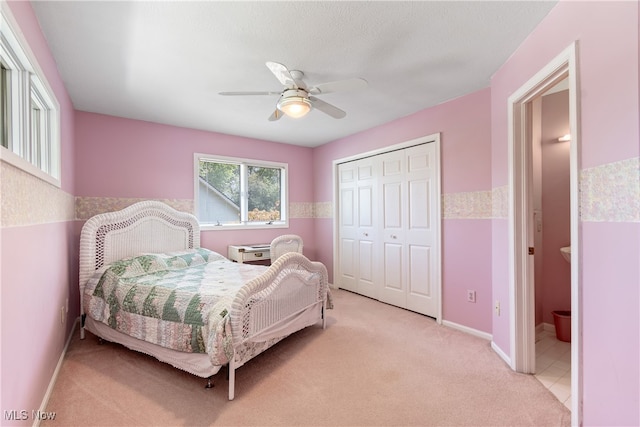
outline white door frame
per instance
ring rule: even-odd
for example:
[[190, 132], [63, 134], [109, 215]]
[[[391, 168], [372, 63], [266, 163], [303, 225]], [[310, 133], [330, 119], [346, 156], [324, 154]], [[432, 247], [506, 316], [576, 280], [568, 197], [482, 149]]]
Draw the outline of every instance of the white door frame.
[[[437, 310], [436, 323], [442, 324], [442, 231], [441, 184], [441, 157], [440, 132], [378, 149], [334, 160], [332, 161], [333, 193], [333, 271], [334, 283], [339, 276], [339, 217], [340, 213], [339, 198], [339, 188], [338, 165], [341, 163], [360, 159], [402, 149], [421, 144], [427, 143], [431, 143], [435, 144], [435, 181], [434, 190], [436, 193], [434, 199], [436, 215], [435, 222], [438, 226], [435, 231], [436, 248], [435, 263], [438, 267], [434, 287], [436, 292]], [[339, 284], [335, 283], [334, 284], [339, 287]]]
[[528, 248], [533, 246], [533, 241], [528, 240], [534, 227], [532, 197], [531, 102], [564, 78], [569, 80], [569, 112], [571, 137], [570, 150], [570, 191], [571, 255], [571, 281], [572, 339], [571, 352], [572, 374], [571, 380], [572, 396], [572, 425], [582, 425], [582, 329], [580, 263], [579, 193], [578, 189], [580, 140], [577, 61], [577, 42], [574, 42], [508, 98], [508, 151], [510, 204], [509, 209], [509, 262], [510, 328], [510, 358], [511, 368], [522, 373], [535, 373], [535, 303], [533, 273], [533, 257], [528, 254]]

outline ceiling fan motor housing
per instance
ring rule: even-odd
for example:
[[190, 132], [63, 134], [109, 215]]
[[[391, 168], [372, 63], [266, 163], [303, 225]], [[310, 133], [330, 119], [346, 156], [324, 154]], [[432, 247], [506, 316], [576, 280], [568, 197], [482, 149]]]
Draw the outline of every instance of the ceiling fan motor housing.
[[[286, 89], [282, 94], [280, 99], [277, 104], [277, 108], [282, 111], [289, 113], [292, 108], [298, 107], [305, 112], [301, 115], [303, 115], [311, 109], [312, 104], [308, 97], [308, 93], [302, 89]], [[307, 108], [303, 107], [306, 105]]]

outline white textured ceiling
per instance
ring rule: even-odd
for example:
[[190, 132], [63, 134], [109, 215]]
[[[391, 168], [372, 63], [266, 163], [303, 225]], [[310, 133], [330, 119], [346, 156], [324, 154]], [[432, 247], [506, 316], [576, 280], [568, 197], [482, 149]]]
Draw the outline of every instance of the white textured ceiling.
[[[390, 2], [302, 1], [206, 1], [202, 2], [84, 1], [33, 1], [33, 6], [74, 105], [79, 110], [312, 147], [356, 133], [489, 86], [490, 78], [557, 2], [553, 1], [394, 1]], [[265, 65], [266, 61], [280, 62], [292, 70], [302, 70], [309, 85], [357, 77], [365, 78], [370, 85], [365, 89], [353, 92], [324, 94], [317, 97], [346, 111], [348, 116], [338, 121], [317, 110], [298, 120], [285, 117], [275, 122], [267, 121], [279, 96], [224, 97], [217, 93], [225, 91], [282, 91], [282, 86]]]

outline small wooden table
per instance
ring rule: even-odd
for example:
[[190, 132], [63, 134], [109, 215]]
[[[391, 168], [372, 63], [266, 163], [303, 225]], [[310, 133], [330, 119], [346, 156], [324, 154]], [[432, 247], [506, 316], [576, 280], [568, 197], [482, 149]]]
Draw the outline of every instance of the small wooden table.
[[240, 263], [256, 261], [270, 260], [270, 244], [254, 244], [250, 245], [228, 245], [228, 258], [233, 261]]

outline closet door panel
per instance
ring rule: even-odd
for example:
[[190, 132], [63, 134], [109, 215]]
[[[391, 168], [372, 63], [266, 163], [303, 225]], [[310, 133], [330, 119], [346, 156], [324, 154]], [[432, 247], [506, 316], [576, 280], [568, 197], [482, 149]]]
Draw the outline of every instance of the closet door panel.
[[431, 248], [422, 246], [411, 245], [409, 248], [409, 271], [407, 308], [427, 315], [432, 298], [431, 267], [430, 262], [432, 258], [430, 254]]
[[431, 267], [429, 261], [431, 258], [430, 254], [431, 248], [422, 246], [411, 245], [409, 249], [410, 256], [409, 257], [410, 266], [409, 271], [409, 292], [416, 296], [427, 297], [431, 297], [430, 271]]
[[401, 151], [392, 152], [380, 155], [382, 162], [382, 176], [388, 177], [391, 176], [398, 176], [404, 173], [403, 169], [403, 165], [402, 156], [400, 155]]
[[372, 158], [366, 158], [355, 162], [357, 167], [357, 177], [359, 181], [368, 180], [372, 180], [375, 176], [375, 166]]
[[385, 241], [393, 234], [398, 240], [398, 233], [401, 232], [406, 225], [406, 193], [405, 162], [403, 151], [399, 151], [380, 155], [382, 163], [382, 175], [380, 179], [381, 211], [383, 216], [382, 221], [383, 234]]
[[378, 294], [378, 289], [376, 288], [375, 273], [374, 246], [374, 242], [369, 240], [361, 240], [359, 242], [359, 277], [357, 289], [357, 292], [363, 295], [373, 298], [377, 298]]
[[384, 280], [381, 287], [380, 300], [384, 302], [405, 308], [406, 302], [406, 266], [404, 238], [404, 233], [406, 225], [406, 203], [407, 194], [406, 190], [405, 173], [406, 165], [403, 151], [396, 151], [381, 155], [382, 167], [381, 185], [379, 190], [381, 195], [381, 238], [382, 249], [381, 254], [382, 265], [384, 270], [382, 276]]
[[339, 186], [339, 224], [341, 232], [352, 233], [353, 229], [356, 225], [355, 221], [356, 189], [355, 169], [349, 165], [339, 165], [339, 177], [340, 181]]
[[376, 271], [375, 248], [377, 235], [376, 224], [377, 217], [376, 204], [377, 196], [376, 191], [378, 167], [375, 158], [365, 158], [357, 161], [358, 179], [357, 183], [358, 195], [357, 214], [358, 222], [357, 226], [358, 254], [357, 264], [358, 268], [357, 293], [376, 299], [379, 293], [379, 279]]
[[402, 217], [403, 212], [402, 211], [402, 182], [392, 182], [383, 184], [382, 196], [383, 198], [383, 227], [386, 232], [390, 232], [393, 230], [400, 230], [403, 224]]
[[353, 291], [357, 290], [356, 270], [355, 257], [355, 242], [353, 239], [341, 238], [340, 243], [340, 255], [339, 259], [340, 271], [340, 280], [339, 284], [341, 288]]
[[403, 245], [395, 243], [384, 243], [384, 261], [383, 265], [384, 271], [384, 281], [380, 295], [380, 300], [384, 302], [404, 308], [406, 304], [405, 276], [403, 267], [404, 263], [403, 257], [404, 253]]
[[373, 225], [373, 214], [372, 210], [373, 206], [372, 199], [373, 201], [373, 189], [370, 184], [366, 186], [358, 188], [358, 226], [363, 229], [370, 229]]
[[357, 170], [354, 164], [343, 164], [338, 166], [339, 188], [339, 233], [338, 256], [337, 265], [339, 266], [338, 277], [333, 279], [339, 287], [352, 291], [357, 291], [357, 277], [358, 273], [357, 260], [357, 236], [358, 232], [356, 220], [357, 187]]
[[435, 249], [436, 239], [434, 229], [437, 225], [433, 220], [436, 216], [435, 208], [436, 204], [433, 199], [437, 193], [434, 192], [435, 165], [434, 148], [431, 143], [407, 149], [407, 177], [409, 197], [408, 213], [409, 215], [406, 239], [408, 253], [408, 277], [407, 308], [414, 311], [433, 317], [437, 317], [439, 304], [436, 289], [436, 271], [439, 267], [436, 263]]
[[339, 287], [374, 298], [378, 298], [380, 281], [376, 259], [376, 239], [377, 233], [376, 226], [378, 214], [375, 209], [377, 196], [376, 191], [378, 168], [375, 159], [367, 158], [345, 163], [338, 166], [340, 184], [340, 221], [339, 228], [340, 240], [339, 254], [340, 276]]
[[342, 227], [351, 227], [355, 226], [354, 215], [355, 194], [353, 188], [351, 188], [341, 190], [340, 197], [340, 219]]
[[384, 244], [384, 250], [385, 254], [384, 261], [384, 288], [394, 290], [403, 290], [402, 257], [403, 250], [402, 245], [396, 244]]
[[409, 217], [408, 226], [409, 230], [420, 230], [429, 229], [430, 219], [429, 211], [428, 207], [430, 198], [429, 183], [427, 180], [413, 180], [408, 183], [409, 200], [408, 198], [409, 212]]

